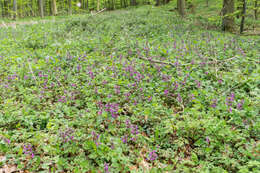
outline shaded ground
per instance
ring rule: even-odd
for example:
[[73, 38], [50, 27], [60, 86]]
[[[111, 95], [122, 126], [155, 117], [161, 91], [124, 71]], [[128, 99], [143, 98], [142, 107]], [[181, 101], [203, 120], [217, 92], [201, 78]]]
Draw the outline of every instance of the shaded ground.
[[[16, 28], [17, 25], [30, 25], [49, 22], [52, 20], [42, 20], [40, 21], [25, 21], [21, 22], [19, 21], [15, 22], [7, 23], [4, 22], [0, 23], [0, 27], [9, 27]], [[51, 21], [53, 22], [56, 20]]]

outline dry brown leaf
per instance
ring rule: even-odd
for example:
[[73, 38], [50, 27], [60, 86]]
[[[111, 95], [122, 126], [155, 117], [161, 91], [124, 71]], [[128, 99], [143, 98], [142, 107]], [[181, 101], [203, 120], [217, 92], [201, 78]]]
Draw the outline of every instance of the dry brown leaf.
[[144, 160], [142, 160], [139, 165], [139, 166], [143, 168], [143, 171], [146, 173], [147, 171], [148, 173], [150, 169], [149, 164], [149, 163]]
[[129, 167], [131, 171], [137, 171], [139, 169], [135, 166], [131, 166]]
[[16, 166], [12, 165], [5, 165], [1, 168], [0, 169], [0, 173], [11, 173], [17, 171]]

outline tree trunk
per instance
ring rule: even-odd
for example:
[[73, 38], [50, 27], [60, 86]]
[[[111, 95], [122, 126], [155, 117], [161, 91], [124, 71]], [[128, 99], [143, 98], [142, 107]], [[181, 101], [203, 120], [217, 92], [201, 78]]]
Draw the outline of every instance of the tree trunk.
[[206, 0], [206, 6], [209, 7], [209, 0]]
[[177, 8], [179, 13], [183, 18], [185, 15], [185, 0], [177, 0]]
[[69, 15], [72, 15], [72, 0], [68, 0], [69, 10], [68, 9]]
[[5, 0], [3, 2], [3, 13], [4, 15], [2, 16], [7, 17], [8, 17], [8, 2], [9, 1]]
[[156, 0], [156, 2], [155, 6], [159, 6], [160, 4], [160, 0]]
[[43, 2], [43, 0], [39, 0], [39, 9], [40, 17], [43, 18], [44, 16]]
[[259, 0], [255, 0], [255, 7], [254, 12], [255, 20], [258, 20], [258, 16], [257, 15], [258, 11], [257, 10], [258, 6], [257, 1]]
[[57, 9], [56, 0], [52, 0], [52, 15], [55, 15], [53, 16], [57, 15]]
[[233, 15], [234, 11], [234, 0], [223, 0], [223, 7], [222, 12], [223, 16], [222, 23], [222, 30], [225, 31], [233, 31], [234, 27], [234, 19]]
[[13, 17], [15, 21], [17, 18], [17, 1], [15, 0], [13, 0], [13, 8], [14, 16]]
[[243, 4], [242, 17], [240, 27], [240, 34], [242, 34], [244, 30], [244, 25], [246, 10], [246, 0], [243, 0]]
[[97, 11], [100, 11], [100, 0], [97, 0]]
[[243, 0], [237, 0], [237, 4], [236, 2], [237, 6], [236, 8], [237, 12], [237, 15], [236, 16], [238, 20], [242, 14], [243, 8]]

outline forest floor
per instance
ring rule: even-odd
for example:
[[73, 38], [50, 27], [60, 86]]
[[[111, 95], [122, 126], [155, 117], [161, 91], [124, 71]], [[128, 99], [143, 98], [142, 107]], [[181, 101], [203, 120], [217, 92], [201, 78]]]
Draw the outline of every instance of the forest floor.
[[11, 172], [15, 170], [22, 172], [157, 172], [256, 172], [260, 169], [259, 157], [260, 137], [259, 101], [260, 41], [258, 36], [239, 35], [220, 32], [220, 20], [208, 20], [188, 13], [186, 19], [181, 19], [177, 13], [170, 11], [172, 5], [159, 7], [147, 6], [101, 13], [92, 18], [87, 15], [73, 16], [55, 21], [42, 19], [44, 22], [19, 21], [15, 23], [5, 24], [0, 27], [0, 171]]

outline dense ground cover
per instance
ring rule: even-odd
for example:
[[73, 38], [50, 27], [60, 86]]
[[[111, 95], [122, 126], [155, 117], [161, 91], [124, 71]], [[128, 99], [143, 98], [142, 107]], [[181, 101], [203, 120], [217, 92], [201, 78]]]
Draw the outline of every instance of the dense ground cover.
[[0, 165], [15, 164], [19, 170], [27, 170], [34, 172], [56, 171], [61, 172], [146, 172], [256, 172], [260, 169], [259, 154], [259, 131], [260, 127], [259, 116], [259, 37], [243, 37], [215, 31], [207, 31], [196, 25], [192, 16], [188, 16], [185, 20], [181, 19], [173, 12], [168, 11], [167, 7], [157, 8], [147, 6], [139, 8], [102, 13], [93, 17], [85, 16], [75, 16], [65, 20], [40, 24], [19, 26], [15, 29], [0, 27], [0, 155], [5, 155], [6, 159], [2, 161]]

